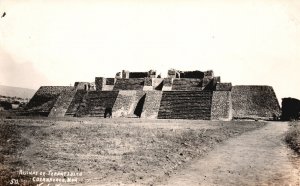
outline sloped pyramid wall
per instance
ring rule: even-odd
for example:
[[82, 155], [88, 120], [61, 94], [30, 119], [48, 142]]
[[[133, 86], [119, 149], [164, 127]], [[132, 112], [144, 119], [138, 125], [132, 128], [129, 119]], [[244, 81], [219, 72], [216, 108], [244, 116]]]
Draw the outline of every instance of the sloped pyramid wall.
[[65, 116], [75, 116], [79, 108], [83, 101], [85, 94], [86, 96], [87, 91], [86, 90], [82, 90], [80, 89], [78, 90], [77, 90], [67, 110], [65, 114]]
[[133, 108], [133, 103], [135, 99], [136, 91], [132, 90], [127, 90], [129, 91], [119, 91], [119, 93], [116, 99], [115, 103], [113, 107], [112, 112], [113, 117], [125, 117], [129, 115], [132, 112]]
[[158, 114], [160, 106], [160, 104], [162, 97], [162, 91], [147, 91], [146, 94], [144, 105], [141, 117], [144, 118], [154, 119], [158, 118]]
[[39, 89], [32, 98], [29, 102], [26, 107], [27, 113], [30, 115], [37, 115], [48, 116], [50, 112], [57, 100], [59, 96], [62, 91], [71, 90], [73, 89], [73, 87], [67, 86], [43, 86], [39, 88]]
[[211, 118], [212, 92], [210, 91], [163, 91], [162, 97], [158, 115], [158, 119], [191, 119], [210, 120]]
[[280, 109], [279, 104], [274, 91], [271, 86], [233, 86], [232, 91], [232, 102], [233, 114], [233, 118], [240, 119], [248, 119], [246, 118], [255, 119], [272, 119], [274, 115], [280, 116]]
[[107, 109], [111, 109], [111, 111], [113, 107], [118, 95], [118, 91], [89, 91], [85, 96], [83, 102], [84, 104], [86, 101], [85, 108], [81, 110], [80, 109], [76, 112], [83, 112], [78, 114], [82, 116], [102, 117], [102, 119], [105, 115], [106, 108]]
[[76, 93], [76, 88], [68, 90], [63, 90], [60, 94], [55, 103], [48, 116], [49, 117], [61, 117], [65, 116], [66, 113]]
[[120, 90], [116, 100], [112, 110], [113, 112], [113, 117], [136, 117], [140, 116], [141, 112], [141, 109], [143, 109], [143, 104], [141, 99], [146, 95], [145, 91], [126, 90], [122, 90], [121, 92]]
[[212, 102], [211, 119], [214, 120], [231, 120], [232, 118], [232, 104], [231, 95], [231, 91], [214, 91], [213, 93]]

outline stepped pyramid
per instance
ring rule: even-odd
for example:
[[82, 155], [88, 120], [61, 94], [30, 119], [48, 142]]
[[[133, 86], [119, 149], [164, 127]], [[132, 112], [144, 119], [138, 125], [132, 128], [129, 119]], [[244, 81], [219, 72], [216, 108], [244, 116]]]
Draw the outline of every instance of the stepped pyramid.
[[214, 75], [213, 70], [205, 71], [182, 71], [170, 69], [167, 76], [163, 78], [156, 75], [156, 71], [152, 70], [145, 72], [130, 72], [125, 70], [118, 72], [114, 78], [96, 77], [94, 82], [75, 82], [74, 86], [65, 87], [55, 86], [42, 86], [36, 93], [27, 105], [26, 112], [29, 115], [39, 115], [51, 117], [90, 117], [109, 118], [111, 117], [163, 119], [182, 119], [205, 120], [258, 119], [264, 119], [268, 120], [280, 115], [280, 108], [273, 88], [269, 86], [234, 86], [230, 83], [221, 83], [221, 78]]

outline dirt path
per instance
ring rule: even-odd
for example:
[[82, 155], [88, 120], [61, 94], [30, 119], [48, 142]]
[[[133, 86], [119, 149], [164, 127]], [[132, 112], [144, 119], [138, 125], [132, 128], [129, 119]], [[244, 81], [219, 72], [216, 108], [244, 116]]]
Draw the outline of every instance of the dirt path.
[[299, 159], [286, 145], [282, 139], [288, 128], [288, 124], [276, 122], [268, 124], [264, 127], [258, 130], [250, 132], [229, 140], [224, 144], [217, 147], [206, 156], [192, 163], [191, 165], [171, 176], [165, 185], [300, 185], [300, 164]]

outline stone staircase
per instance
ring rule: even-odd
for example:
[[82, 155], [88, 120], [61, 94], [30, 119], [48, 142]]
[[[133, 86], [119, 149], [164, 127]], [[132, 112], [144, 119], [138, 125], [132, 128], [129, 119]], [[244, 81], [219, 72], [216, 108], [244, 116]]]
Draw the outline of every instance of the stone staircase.
[[162, 95], [160, 106], [158, 114], [158, 119], [191, 119], [210, 120], [211, 116], [212, 95], [213, 95], [211, 91], [164, 91]]
[[87, 116], [97, 117], [101, 117], [103, 118], [105, 114], [105, 110], [108, 109], [112, 109], [117, 98], [118, 94], [119, 91], [92, 91], [87, 93], [86, 100], [87, 101], [86, 108]]

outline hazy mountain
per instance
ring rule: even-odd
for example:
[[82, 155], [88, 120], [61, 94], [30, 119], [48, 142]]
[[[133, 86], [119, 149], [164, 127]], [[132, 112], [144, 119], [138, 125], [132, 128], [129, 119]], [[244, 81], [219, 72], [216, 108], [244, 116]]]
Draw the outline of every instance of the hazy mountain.
[[14, 97], [14, 96], [22, 98], [30, 98], [35, 94], [36, 90], [32, 89], [25, 88], [15, 87], [0, 85], [0, 95], [5, 96]]

